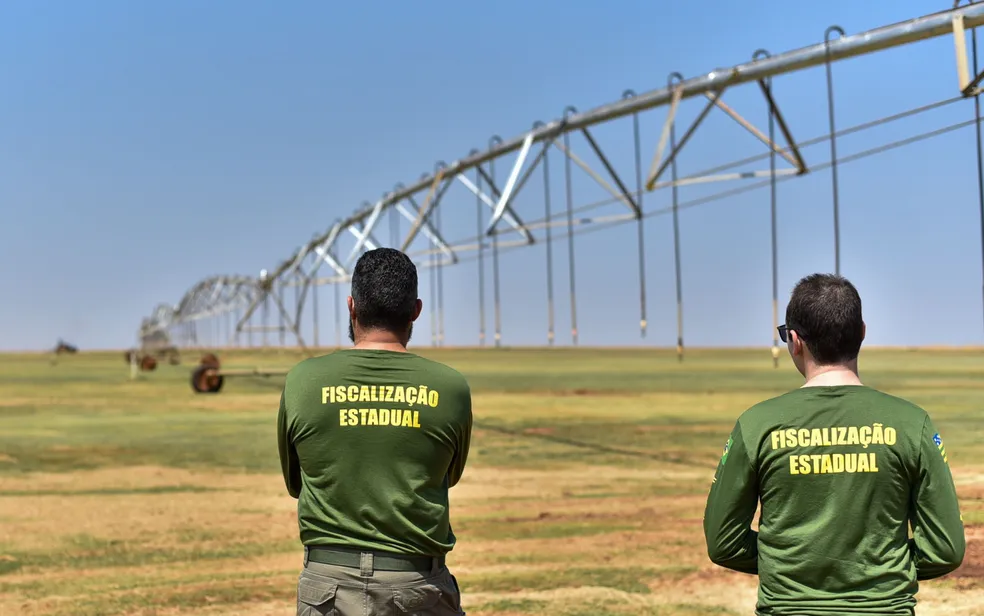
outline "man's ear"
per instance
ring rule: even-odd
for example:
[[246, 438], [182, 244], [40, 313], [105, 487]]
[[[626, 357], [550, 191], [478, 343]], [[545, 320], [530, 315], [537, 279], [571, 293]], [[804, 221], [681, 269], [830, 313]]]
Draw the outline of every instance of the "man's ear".
[[420, 315], [422, 311], [422, 300], [418, 298], [415, 303], [415, 306], [412, 318], [412, 321], [416, 321]]
[[866, 325], [863, 321], [862, 323], [862, 341], [864, 341], [866, 334]]
[[804, 353], [804, 345], [803, 341], [799, 336], [797, 332], [791, 329], [788, 333], [790, 337], [791, 345], [791, 354], [794, 356], [802, 356]]
[[352, 297], [348, 295], [347, 300], [347, 305], [351, 320], [356, 320], [356, 317], [354, 305], [354, 301]]

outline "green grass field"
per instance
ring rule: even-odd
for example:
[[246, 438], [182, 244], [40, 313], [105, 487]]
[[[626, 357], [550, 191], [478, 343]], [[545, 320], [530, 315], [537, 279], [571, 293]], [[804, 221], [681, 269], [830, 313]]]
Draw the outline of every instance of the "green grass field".
[[[774, 370], [768, 351], [691, 350], [681, 365], [673, 351], [572, 349], [419, 350], [460, 370], [473, 385], [475, 421], [472, 455], [462, 483], [452, 491], [452, 520], [460, 542], [448, 561], [460, 581], [468, 614], [647, 615], [753, 614], [756, 578], [719, 570], [707, 562], [701, 531], [703, 505], [713, 471], [735, 419], [749, 405], [802, 384], [787, 358]], [[121, 353], [83, 353], [53, 361], [51, 355], [0, 355], [0, 615], [234, 614], [251, 615], [292, 614], [301, 559], [293, 500], [284, 492], [276, 450], [275, 417], [282, 379], [230, 378], [220, 395], [195, 395], [187, 382], [196, 353], [186, 352], [184, 366], [164, 365], [131, 381]], [[921, 586], [919, 614], [984, 614], [984, 351], [878, 351], [862, 353], [862, 376], [867, 383], [921, 404], [931, 412], [944, 437], [960, 493], [970, 542], [964, 567], [948, 578]], [[301, 358], [296, 352], [220, 352], [224, 368], [287, 367]]]

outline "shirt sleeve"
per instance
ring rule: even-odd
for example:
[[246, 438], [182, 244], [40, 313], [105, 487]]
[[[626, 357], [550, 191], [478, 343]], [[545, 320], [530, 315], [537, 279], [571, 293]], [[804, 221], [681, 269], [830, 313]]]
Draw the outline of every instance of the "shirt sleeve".
[[720, 566], [748, 574], [758, 574], [758, 533], [750, 529], [758, 503], [757, 473], [752, 465], [743, 440], [740, 423], [736, 423], [717, 468], [706, 504], [703, 526], [708, 555], [711, 561]]
[[461, 403], [464, 407], [462, 411], [463, 421], [458, 436], [455, 453], [448, 471], [448, 483], [449, 487], [455, 486], [459, 481], [463, 473], [467, 460], [469, 452], [473, 419], [472, 418], [472, 405], [470, 389], [465, 383]]
[[928, 415], [924, 422], [920, 440], [918, 458], [919, 462], [913, 487], [911, 521], [913, 537], [910, 543], [915, 559], [918, 580], [928, 580], [940, 577], [957, 569], [962, 562], [966, 547], [964, 530], [955, 487], [948, 463], [946, 451], [941, 438]]
[[288, 493], [295, 498], [299, 497], [301, 486], [301, 478], [299, 461], [292, 437], [286, 403], [286, 384], [281, 396], [278, 417], [278, 444], [280, 461], [284, 479]]

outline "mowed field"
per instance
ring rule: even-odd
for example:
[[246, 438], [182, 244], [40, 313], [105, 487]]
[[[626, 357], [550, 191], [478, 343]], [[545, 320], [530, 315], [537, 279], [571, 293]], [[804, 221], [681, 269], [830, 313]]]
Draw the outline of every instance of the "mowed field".
[[[707, 559], [701, 529], [703, 507], [713, 472], [736, 417], [749, 405], [802, 384], [787, 358], [774, 370], [768, 350], [690, 351], [681, 365], [672, 350], [434, 350], [417, 351], [458, 368], [473, 384], [475, 424], [472, 451], [462, 484], [452, 490], [452, 521], [460, 542], [448, 560], [461, 585], [465, 608], [470, 615], [654, 615], [753, 614], [756, 578], [715, 568]], [[121, 353], [82, 353], [52, 362], [52, 355], [0, 355], [0, 615], [292, 615], [301, 557], [294, 500], [287, 495], [278, 469], [275, 421], [282, 379], [230, 378], [219, 395], [194, 395], [187, 380], [198, 353], [185, 352], [183, 366], [163, 365], [131, 382]], [[942, 433], [962, 501], [970, 544], [964, 566], [948, 578], [921, 585], [919, 615], [984, 614], [984, 351], [871, 351], [862, 353], [862, 377], [872, 385], [917, 402], [930, 411]], [[220, 352], [226, 368], [285, 367], [301, 358], [296, 352]]]

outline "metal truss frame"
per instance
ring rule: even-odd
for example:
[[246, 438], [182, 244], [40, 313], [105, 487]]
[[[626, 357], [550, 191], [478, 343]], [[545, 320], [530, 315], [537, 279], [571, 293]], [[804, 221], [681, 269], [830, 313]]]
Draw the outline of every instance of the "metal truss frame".
[[204, 279], [189, 289], [176, 305], [159, 304], [148, 318], [143, 319], [138, 336], [143, 339], [162, 332], [167, 333], [176, 326], [192, 324], [196, 322], [246, 309], [255, 302], [258, 292], [257, 279], [243, 276], [217, 276]]
[[[835, 230], [837, 223], [836, 137], [830, 67], [834, 62], [948, 34], [953, 36], [960, 96], [977, 98], [984, 73], [977, 73], [976, 42], [973, 38], [973, 73], [968, 58], [966, 31], [984, 25], [984, 4], [975, 3], [848, 36], [836, 25], [828, 29], [823, 42], [773, 56], [761, 50], [749, 62], [686, 79], [674, 72], [665, 87], [640, 94], [626, 92], [621, 99], [582, 113], [569, 106], [557, 121], [535, 123], [530, 130], [508, 141], [494, 136], [486, 150], [472, 150], [468, 155], [449, 164], [438, 162], [433, 171], [406, 186], [399, 184], [374, 203], [367, 202], [352, 215], [336, 221], [272, 270], [257, 277], [213, 277], [196, 284], [175, 307], [158, 306], [140, 331], [163, 330], [224, 314], [236, 313], [235, 339], [243, 332], [271, 330], [267, 325], [257, 328], [250, 323], [261, 306], [265, 315], [272, 303], [281, 321], [275, 331], [291, 331], [301, 347], [305, 346], [299, 325], [309, 293], [317, 301], [316, 288], [327, 284], [338, 285], [351, 280], [351, 268], [362, 252], [386, 245], [373, 235], [388, 216], [397, 229], [401, 219], [410, 226], [395, 247], [411, 256], [420, 268], [436, 268], [439, 280], [441, 268], [461, 262], [463, 253], [478, 252], [481, 278], [485, 251], [491, 251], [495, 276], [496, 344], [500, 339], [498, 273], [498, 254], [503, 250], [547, 242], [550, 304], [550, 343], [553, 339], [552, 267], [549, 263], [553, 228], [566, 226], [570, 255], [572, 336], [578, 340], [574, 296], [574, 236], [576, 229], [638, 221], [639, 235], [642, 334], [646, 329], [642, 219], [651, 214], [642, 207], [645, 193], [668, 188], [672, 191], [677, 266], [678, 348], [682, 358], [682, 307], [679, 266], [678, 189], [690, 185], [758, 178], [773, 184], [773, 228], [776, 182], [810, 172], [776, 99], [771, 84], [772, 77], [822, 65], [827, 65], [831, 128], [830, 139], [834, 174]], [[766, 146], [770, 169], [718, 174], [730, 165], [678, 178], [676, 159], [713, 109], [723, 112]], [[545, 188], [546, 217], [526, 224], [514, 204], [537, 168], [547, 177], [546, 159], [553, 150], [564, 157], [566, 186], [566, 217], [553, 216], [549, 187]], [[629, 188], [589, 129], [622, 118], [632, 118], [635, 130], [636, 188]], [[459, 207], [442, 203], [451, 185], [459, 185], [475, 196], [480, 215], [477, 236], [451, 242], [441, 234], [438, 208]], [[574, 216], [570, 179], [573, 164], [626, 209], [624, 213], [589, 217]], [[724, 93], [744, 84], [756, 84], [763, 97], [769, 118], [769, 130], [762, 131], [722, 100]], [[648, 173], [642, 173], [638, 115], [665, 105], [668, 109]], [[699, 113], [678, 140], [675, 131], [677, 113], [683, 101], [693, 98], [706, 99]], [[601, 173], [573, 151], [569, 137], [579, 133], [601, 166]], [[515, 153], [515, 158], [500, 190], [494, 168], [496, 162]], [[295, 288], [295, 310], [289, 311], [282, 297], [286, 288]], [[338, 240], [351, 235], [355, 244], [345, 253]], [[479, 337], [484, 344], [484, 306]], [[330, 275], [318, 276], [323, 265], [330, 267]], [[787, 162], [789, 168], [776, 168], [777, 158]], [[837, 267], [839, 272], [839, 230], [837, 234]], [[784, 145], [777, 143], [775, 129], [781, 134]], [[984, 183], [982, 179], [982, 215], [984, 219]], [[438, 317], [443, 332], [442, 308]]]

